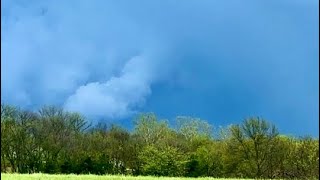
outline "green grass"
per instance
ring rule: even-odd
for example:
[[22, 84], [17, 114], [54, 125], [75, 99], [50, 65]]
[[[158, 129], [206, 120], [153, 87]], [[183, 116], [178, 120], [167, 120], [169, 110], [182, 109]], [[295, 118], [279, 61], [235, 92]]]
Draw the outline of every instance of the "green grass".
[[[161, 177], [141, 176], [134, 177], [132, 176], [112, 175], [104, 175], [100, 176], [96, 175], [72, 175], [74, 174], [68, 175], [59, 175], [39, 174], [5, 174], [1, 173], [1, 179], [4, 180], [64, 180], [69, 179], [69, 180], [73, 179], [78, 180], [159, 180], [210, 180], [231, 180], [233, 179], [215, 178], [190, 178], [170, 177]], [[241, 179], [236, 179], [239, 180]]]

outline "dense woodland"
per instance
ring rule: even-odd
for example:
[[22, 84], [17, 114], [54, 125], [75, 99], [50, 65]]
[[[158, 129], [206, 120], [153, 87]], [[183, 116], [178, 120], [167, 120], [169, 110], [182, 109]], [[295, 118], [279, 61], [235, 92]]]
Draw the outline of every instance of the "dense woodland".
[[246, 119], [241, 123], [222, 128], [214, 128], [207, 122], [197, 118], [187, 117], [176, 117], [176, 126], [169, 126], [168, 121], [158, 119], [156, 115], [152, 113], [141, 114], [134, 119], [134, 130], [129, 131], [119, 126], [103, 124], [90, 125], [83, 116], [77, 113], [66, 112], [62, 109], [54, 107], [44, 107], [36, 112], [23, 110], [19, 108], [1, 104], [1, 172], [35, 173], [40, 172], [44, 173], [107, 174], [120, 174], [166, 176], [175, 176], [198, 177], [202, 176], [221, 177], [275, 178], [295, 178], [304, 179], [319, 178], [319, 140], [309, 137], [290, 137], [280, 134], [275, 126], [263, 119], [256, 117]]

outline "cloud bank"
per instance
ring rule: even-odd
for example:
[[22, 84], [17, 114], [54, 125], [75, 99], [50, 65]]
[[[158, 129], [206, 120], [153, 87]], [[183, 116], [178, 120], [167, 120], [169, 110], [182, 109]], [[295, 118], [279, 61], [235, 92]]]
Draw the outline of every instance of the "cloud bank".
[[319, 123], [318, 98], [319, 86], [318, 79], [319, 37], [318, 0], [280, 0], [258, 1], [250, 0], [245, 3], [234, 0], [227, 1], [195, 0], [186, 1], [166, 0], [153, 1], [143, 0], [137, 2], [122, 0], [109, 1], [99, 0], [90, 1], [84, 0], [63, 1], [58, 3], [52, 0], [3, 0], [2, 4], [1, 49], [1, 90], [2, 101], [30, 108], [36, 108], [46, 104], [59, 105], [73, 111], [78, 111], [90, 117], [104, 117], [108, 119], [122, 119], [142, 110], [155, 111], [166, 116], [177, 115], [194, 115], [217, 121], [230, 122], [248, 115], [260, 115], [277, 122], [284, 129], [288, 123], [292, 124], [292, 131], [298, 131], [302, 125], [311, 132], [316, 133], [315, 123]]
[[115, 9], [113, 4], [100, 1], [93, 3], [86, 1], [71, 1], [57, 4], [52, 1], [3, 1], [4, 8], [2, 16], [3, 24], [1, 31], [3, 35], [2, 44], [2, 88], [3, 100], [11, 103], [33, 108], [46, 104], [63, 105], [69, 110], [82, 112], [91, 116], [105, 116], [113, 119], [129, 115], [145, 102], [145, 98], [151, 93], [150, 85], [162, 75], [156, 71], [154, 66], [166, 61], [160, 59], [162, 54], [156, 55], [163, 49], [160, 42], [150, 42], [155, 40], [135, 24], [130, 21], [128, 17], [124, 17]]

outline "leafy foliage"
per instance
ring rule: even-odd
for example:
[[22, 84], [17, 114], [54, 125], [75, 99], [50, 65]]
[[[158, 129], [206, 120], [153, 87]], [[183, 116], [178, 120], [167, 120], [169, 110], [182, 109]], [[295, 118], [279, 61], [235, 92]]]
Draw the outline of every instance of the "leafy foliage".
[[43, 107], [37, 112], [27, 111], [8, 105], [1, 105], [1, 172], [36, 173], [42, 172], [46, 173], [105, 174], [149, 175], [160, 176], [213, 177], [279, 178], [287, 178], [310, 179], [319, 178], [319, 140], [309, 137], [298, 138], [279, 135], [275, 126], [265, 120], [258, 117], [252, 117], [244, 120], [241, 124], [220, 128], [218, 137], [214, 138], [211, 125], [202, 119], [181, 116], [177, 117], [177, 128], [171, 128], [166, 120], [159, 120], [156, 115], [152, 113], [142, 114], [135, 119], [135, 126], [132, 132], [115, 125], [98, 124], [92, 127], [79, 113], [71, 113], [55, 107]]

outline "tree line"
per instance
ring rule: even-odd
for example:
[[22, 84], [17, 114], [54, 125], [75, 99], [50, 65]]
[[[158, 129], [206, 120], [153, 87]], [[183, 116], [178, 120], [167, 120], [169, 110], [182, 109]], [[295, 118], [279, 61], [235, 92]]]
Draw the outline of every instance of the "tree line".
[[264, 119], [257, 117], [246, 118], [242, 123], [222, 128], [215, 129], [207, 122], [197, 118], [180, 116], [176, 118], [176, 123], [174, 127], [169, 126], [168, 121], [159, 119], [154, 113], [141, 114], [134, 119], [134, 129], [129, 131], [119, 126], [100, 123], [91, 126], [79, 113], [68, 112], [59, 107], [45, 106], [36, 112], [21, 109], [17, 107], [1, 104], [1, 172], [34, 173], [43, 172], [41, 173], [110, 174], [200, 177], [206, 176], [215, 177], [278, 178], [295, 178], [304, 179], [319, 178], [319, 140], [311, 137], [292, 137], [279, 134], [277, 128]]

